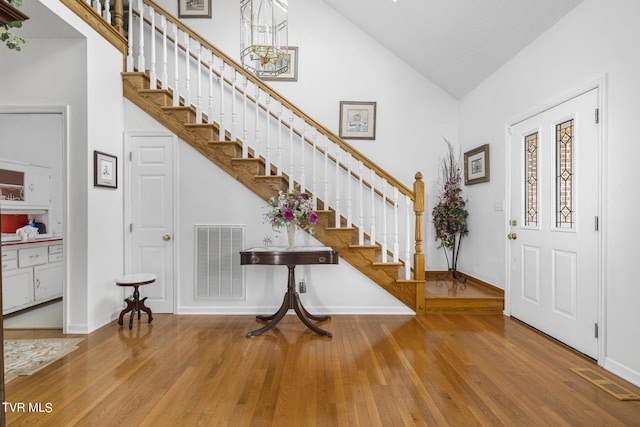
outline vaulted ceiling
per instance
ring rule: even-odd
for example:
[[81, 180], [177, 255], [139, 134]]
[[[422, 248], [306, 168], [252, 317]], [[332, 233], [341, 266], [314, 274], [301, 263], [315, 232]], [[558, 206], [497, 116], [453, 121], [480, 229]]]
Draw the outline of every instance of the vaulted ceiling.
[[455, 98], [460, 99], [553, 25], [579, 4], [583, 0], [322, 0], [404, 61]]
[[[581, 0], [322, 0], [367, 34], [455, 98], [460, 99], [484, 80], [583, 1]], [[24, 1], [21, 10], [29, 15], [37, 25], [26, 25], [23, 32], [29, 37], [77, 37], [77, 32], [36, 1]]]

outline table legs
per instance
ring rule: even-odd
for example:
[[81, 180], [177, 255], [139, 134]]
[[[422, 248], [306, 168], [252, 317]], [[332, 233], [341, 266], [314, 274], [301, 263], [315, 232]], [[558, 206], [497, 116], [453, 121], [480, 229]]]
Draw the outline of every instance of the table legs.
[[285, 316], [289, 309], [294, 309], [297, 315], [300, 319], [308, 328], [322, 336], [332, 337], [332, 333], [318, 327], [311, 322], [311, 320], [320, 321], [328, 320], [332, 316], [324, 315], [314, 315], [308, 312], [302, 304], [298, 293], [295, 288], [295, 265], [287, 266], [289, 271], [287, 288], [282, 305], [274, 315], [260, 315], [256, 316], [256, 320], [268, 321], [268, 324], [261, 328], [247, 333], [248, 338], [260, 335], [270, 330]]
[[133, 299], [126, 298], [125, 301], [127, 303], [127, 307], [123, 310], [121, 312], [119, 316], [118, 324], [122, 326], [124, 315], [131, 311], [129, 322], [129, 329], [132, 329], [134, 315], [137, 311], [139, 321], [141, 317], [141, 310], [148, 314], [148, 323], [150, 323], [153, 319], [151, 310], [145, 304], [146, 297], [141, 300], [139, 298], [139, 291], [137, 285], [133, 285], [134, 287]]

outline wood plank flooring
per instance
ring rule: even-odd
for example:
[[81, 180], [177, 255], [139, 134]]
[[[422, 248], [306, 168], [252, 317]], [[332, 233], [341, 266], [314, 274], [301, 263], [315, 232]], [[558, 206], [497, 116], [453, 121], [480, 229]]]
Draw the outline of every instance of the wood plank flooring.
[[[178, 316], [157, 314], [152, 324], [136, 323], [132, 331], [112, 323], [87, 336], [79, 349], [31, 376], [20, 377], [6, 384], [6, 401], [51, 404], [51, 413], [7, 412], [8, 426], [114, 426], [124, 424], [142, 426], [389, 426], [418, 425], [441, 426], [640, 426], [640, 402], [621, 402], [569, 370], [588, 366], [639, 394], [640, 390], [598, 367], [595, 363], [512, 319], [500, 315], [336, 316], [320, 325], [334, 334], [332, 340], [313, 334], [292, 314], [266, 335], [248, 339], [244, 335], [258, 325], [253, 316]], [[63, 335], [58, 331], [6, 331], [5, 338], [45, 338]]]

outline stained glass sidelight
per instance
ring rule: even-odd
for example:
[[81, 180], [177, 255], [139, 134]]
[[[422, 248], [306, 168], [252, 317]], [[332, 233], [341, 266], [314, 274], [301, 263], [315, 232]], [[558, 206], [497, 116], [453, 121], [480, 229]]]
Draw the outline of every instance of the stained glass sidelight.
[[573, 183], [574, 171], [573, 167], [574, 147], [574, 120], [572, 119], [556, 125], [556, 223], [556, 227], [561, 228], [573, 228], [574, 224], [573, 197]]
[[525, 202], [524, 225], [529, 226], [538, 226], [538, 137], [538, 133], [534, 133], [525, 137], [524, 141], [525, 149]]

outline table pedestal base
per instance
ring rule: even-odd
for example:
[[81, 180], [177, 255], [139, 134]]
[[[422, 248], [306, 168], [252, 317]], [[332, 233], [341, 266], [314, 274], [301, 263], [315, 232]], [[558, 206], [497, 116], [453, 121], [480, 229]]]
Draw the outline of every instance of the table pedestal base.
[[275, 314], [268, 316], [256, 316], [257, 320], [270, 322], [262, 328], [247, 333], [246, 338], [258, 336], [270, 330], [285, 316], [289, 309], [294, 309], [297, 315], [304, 324], [310, 329], [320, 335], [328, 337], [332, 337], [332, 333], [322, 329], [313, 324], [311, 321], [322, 321], [330, 319], [332, 316], [326, 315], [319, 316], [311, 314], [305, 309], [300, 300], [299, 295], [295, 288], [295, 265], [288, 265], [289, 274], [287, 288], [282, 305]]

